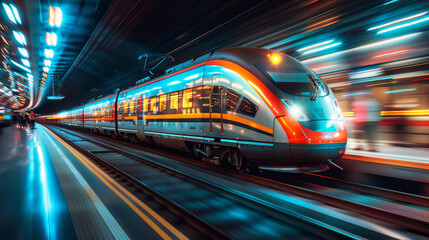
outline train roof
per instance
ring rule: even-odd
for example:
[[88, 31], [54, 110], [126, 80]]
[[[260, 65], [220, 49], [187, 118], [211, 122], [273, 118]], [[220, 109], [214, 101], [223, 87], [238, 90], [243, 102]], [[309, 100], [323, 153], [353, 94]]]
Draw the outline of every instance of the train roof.
[[[234, 62], [243, 66], [250, 66], [260, 61], [261, 57], [265, 59], [267, 54], [276, 53], [276, 51], [268, 49], [252, 47], [233, 47], [219, 50], [214, 52], [211, 52], [196, 58], [190, 60], [172, 67], [166, 70], [165, 74], [152, 79], [146, 77], [138, 81], [137, 80], [138, 85], [129, 88], [122, 91], [127, 91], [144, 86], [152, 82], [155, 82], [161, 79], [165, 78], [170, 75], [207, 61], [217, 59], [221, 59], [228, 60]], [[286, 55], [290, 60], [297, 61], [297, 60], [287, 55]]]
[[[146, 77], [138, 81], [139, 84], [123, 90], [120, 92], [126, 92], [165, 78], [178, 72], [210, 60], [218, 59], [222, 59], [231, 61], [236, 63], [242, 66], [250, 66], [262, 60], [260, 58], [266, 58], [267, 54], [279, 53], [273, 50], [261, 48], [251, 47], [235, 47], [223, 49], [208, 53], [199, 57], [190, 60], [172, 67], [166, 70], [165, 74], [152, 79]], [[103, 99], [114, 96], [116, 94], [110, 94], [102, 98], [95, 100], [91, 100], [77, 107], [80, 107], [86, 104], [94, 103]], [[286, 60], [293, 61], [297, 61], [297, 60], [287, 55], [281, 54], [287, 56]]]

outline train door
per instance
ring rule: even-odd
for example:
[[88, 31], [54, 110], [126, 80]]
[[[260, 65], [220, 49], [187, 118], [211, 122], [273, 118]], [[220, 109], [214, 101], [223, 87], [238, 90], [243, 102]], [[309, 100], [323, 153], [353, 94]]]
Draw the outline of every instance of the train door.
[[115, 97], [113, 113], [114, 118], [115, 132], [116, 136], [120, 137], [118, 130], [118, 123], [119, 119], [118, 118], [118, 102], [120, 91], [118, 91]]
[[81, 126], [84, 127], [85, 127], [85, 124], [84, 113], [85, 115], [84, 111], [84, 107], [82, 108], [81, 119]]
[[214, 135], [214, 136], [223, 134], [223, 105], [222, 107], [223, 99], [222, 88], [219, 84], [220, 79], [220, 75], [218, 74], [213, 74], [212, 77], [211, 81], [210, 102], [209, 114], [210, 122], [210, 133]]
[[[143, 94], [141, 93], [138, 95], [138, 110], [137, 129], [137, 136], [139, 140], [143, 140], [144, 136], [144, 122], [143, 118], [144, 114], [144, 105], [143, 107], [144, 101]], [[142, 92], [143, 92], [144, 88], [141, 88], [141, 92]]]

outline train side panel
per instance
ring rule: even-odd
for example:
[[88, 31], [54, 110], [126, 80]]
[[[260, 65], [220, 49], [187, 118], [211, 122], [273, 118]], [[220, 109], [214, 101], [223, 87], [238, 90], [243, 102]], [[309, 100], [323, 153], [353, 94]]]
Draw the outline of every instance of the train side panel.
[[243, 77], [236, 70], [217, 65], [207, 65], [205, 70], [204, 83], [204, 94], [205, 100], [204, 107], [205, 121], [204, 132], [205, 136], [211, 137], [221, 145], [230, 147], [239, 148], [241, 153], [250, 161], [255, 161], [259, 159], [271, 158], [273, 153], [273, 128], [274, 116], [261, 98]]
[[115, 133], [115, 102], [116, 94], [104, 98], [97, 102], [96, 107], [98, 114], [98, 131], [103, 134], [108, 135], [114, 135]]
[[124, 138], [128, 138], [134, 141], [137, 139], [139, 125], [140, 127], [142, 123], [142, 118], [141, 107], [142, 97], [141, 88], [135, 88], [131, 90], [126, 90], [119, 93], [117, 103], [117, 121], [118, 131], [120, 135]]
[[144, 135], [145, 141], [153, 142], [159, 145], [184, 150], [189, 150], [185, 142], [203, 142], [203, 135], [202, 92], [203, 65], [184, 72], [179, 73], [145, 86], [143, 93], [143, 113]]
[[94, 132], [96, 131], [95, 112], [94, 110], [95, 108], [94, 104], [90, 103], [84, 105], [84, 125], [85, 129], [90, 130], [88, 131]]

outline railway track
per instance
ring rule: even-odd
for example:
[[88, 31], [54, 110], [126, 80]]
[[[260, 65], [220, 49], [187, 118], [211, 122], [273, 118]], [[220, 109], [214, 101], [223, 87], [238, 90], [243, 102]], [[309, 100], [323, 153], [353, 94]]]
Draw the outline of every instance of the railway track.
[[[257, 176], [253, 176], [239, 173], [226, 169], [212, 168], [235, 177], [273, 189], [292, 193], [307, 198], [320, 200], [325, 203], [356, 212], [406, 228], [415, 231], [422, 233], [428, 233], [427, 227], [427, 221], [420, 219], [391, 212], [387, 210], [374, 207], [349, 201], [318, 191], [276, 181]], [[198, 184], [232, 196], [235, 198], [239, 197], [243, 201], [253, 205], [257, 202], [258, 207], [272, 212], [276, 215], [292, 215], [285, 210], [254, 197], [241, 195], [231, 189], [226, 189], [182, 172], [178, 172], [170, 167], [167, 171], [163, 165], [162, 168], [170, 174], [176, 175], [180, 175], [180, 178], [190, 180]], [[106, 144], [96, 140], [86, 139], [98, 145], [107, 148], [112, 151], [121, 152], [121, 154], [145, 164], [157, 165], [153, 167], [161, 168], [154, 161], [138, 155], [134, 153], [122, 150], [112, 146], [106, 146]], [[397, 201], [408, 202], [416, 205], [425, 206], [427, 199], [423, 199], [401, 193], [391, 191], [386, 195]], [[343, 186], [346, 185], [356, 191], [374, 194], [384, 194], [387, 192], [382, 189], [373, 190], [368, 186], [360, 186], [350, 183], [343, 182]], [[317, 222], [316, 224], [310, 219], [300, 215], [299, 220], [308, 223], [319, 230], [329, 229], [333, 226], [327, 226], [321, 229], [320, 228], [324, 223]], [[346, 231], [342, 233], [339, 229], [335, 229], [334, 235], [343, 234], [348, 237], [355, 238]], [[321, 178], [318, 176], [312, 176], [309, 178]], [[197, 164], [208, 165], [204, 163], [198, 162]], [[196, 161], [187, 159], [195, 164]], [[333, 178], [326, 181], [335, 181]], [[180, 160], [186, 159], [184, 156]]]
[[348, 189], [353, 191], [362, 193], [374, 196], [378, 196], [390, 199], [399, 202], [407, 204], [411, 204], [417, 206], [425, 207], [429, 207], [429, 199], [428, 197], [407, 193], [377, 187], [346, 181], [339, 179], [331, 177], [318, 174], [308, 173], [300, 177], [304, 181], [314, 184], [314, 183], [323, 184], [323, 186], [332, 187], [338, 187]]
[[70, 140], [57, 132], [54, 131], [55, 134], [70, 145], [79, 150], [91, 158], [97, 167], [98, 167], [119, 182], [129, 190], [130, 190], [134, 193], [139, 193], [139, 191], [153, 198], [160, 203], [170, 211], [178, 216], [182, 217], [184, 221], [201, 233], [204, 233], [208, 239], [231, 239], [230, 237], [212, 225], [183, 208], [167, 198], [149, 186], [143, 183], [137, 179], [111, 164], [103, 160], [98, 154], [106, 154], [110, 152], [101, 150], [89, 151]]
[[[359, 237], [348, 232], [336, 228], [302, 215], [298, 215], [287, 210], [251, 196], [247, 196], [236, 191], [218, 186], [198, 178], [165, 166], [158, 164], [152, 160], [101, 142], [78, 135], [75, 136], [86, 140], [84, 145], [82, 140], [71, 141], [65, 136], [55, 131], [54, 132], [60, 137], [74, 147], [90, 157], [111, 174], [114, 174], [118, 178], [126, 179], [126, 182], [150, 194], [154, 194], [156, 198], [166, 205], [171, 206], [174, 213], [182, 215], [192, 223], [194, 227], [203, 231], [208, 229], [208, 235], [212, 238], [228, 239], [231, 238], [247, 238], [252, 236], [246, 236], [241, 233], [236, 232], [244, 222], [240, 222], [237, 226], [231, 226], [223, 224], [214, 218], [206, 220], [196, 215], [201, 215], [203, 211], [196, 211], [190, 205], [201, 205], [200, 202], [189, 203], [178, 201], [178, 197], [167, 196], [159, 190], [166, 187], [174, 193], [174, 189], [181, 189], [191, 193], [200, 193], [199, 195], [209, 194], [217, 199], [218, 202], [225, 202], [224, 206], [218, 206], [219, 209], [210, 209], [211, 212], [231, 212], [231, 209], [235, 209], [234, 211], [254, 215], [252, 218], [247, 219], [248, 223], [261, 221], [270, 223], [272, 230], [285, 234], [290, 233], [309, 238], [317, 239], [321, 237], [325, 238], [348, 239], [358, 239]], [[145, 173], [141, 172], [142, 168], [138, 171], [140, 175], [150, 176], [143, 179], [131, 175], [122, 169], [118, 161], [113, 161], [112, 154], [118, 154], [122, 156], [120, 162], [130, 164], [129, 160], [136, 161], [146, 168]], [[96, 150], [89, 150], [90, 146], [86, 143], [90, 143], [97, 146]], [[185, 199], [191, 199], [196, 197], [182, 196]], [[202, 201], [209, 201], [211, 198], [203, 198]], [[109, 159], [102, 156], [110, 155]], [[221, 219], [223, 214], [218, 214]], [[225, 209], [226, 205], [230, 209]], [[73, 135], [68, 131], [67, 134]], [[185, 195], [185, 192], [179, 192]], [[281, 238], [285, 236], [280, 234]], [[254, 238], [262, 238], [262, 236]], [[157, 184], [161, 186], [156, 187]]]

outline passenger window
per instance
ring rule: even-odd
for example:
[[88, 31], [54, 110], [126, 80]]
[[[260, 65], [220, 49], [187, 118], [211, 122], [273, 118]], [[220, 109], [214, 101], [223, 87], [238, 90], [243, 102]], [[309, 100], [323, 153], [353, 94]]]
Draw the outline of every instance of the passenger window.
[[148, 106], [149, 98], [144, 98], [143, 104], [143, 108], [144, 112], [147, 112], [148, 110]]
[[128, 113], [128, 102], [126, 101], [124, 101], [124, 113]]
[[130, 102], [129, 109], [130, 115], [133, 115], [134, 113], [134, 101], [131, 100]]
[[240, 94], [232, 90], [228, 89], [227, 92], [226, 109], [228, 111], [235, 111], [235, 109], [237, 105], [240, 98]]
[[137, 97], [134, 99], [134, 110], [133, 112], [134, 116], [138, 116], [139, 114], [139, 101]]
[[183, 103], [182, 107], [185, 108], [191, 108], [192, 106], [192, 96], [193, 90], [191, 89], [185, 89], [187, 90], [183, 90]]
[[178, 109], [178, 92], [174, 92], [170, 94], [170, 109]]
[[220, 89], [220, 87], [216, 85], [217, 86], [213, 86], [212, 91], [214, 93], [219, 93]]
[[167, 104], [167, 95], [165, 94], [163, 94], [159, 96], [159, 110], [162, 111], [166, 110]]
[[150, 102], [151, 106], [150, 111], [155, 112], [157, 111], [157, 106], [156, 108], [157, 101], [157, 97], [152, 97], [151, 100], [151, 104]]
[[239, 107], [238, 112], [249, 116], [253, 117], [255, 116], [258, 109], [258, 107], [246, 98], [243, 98]]

